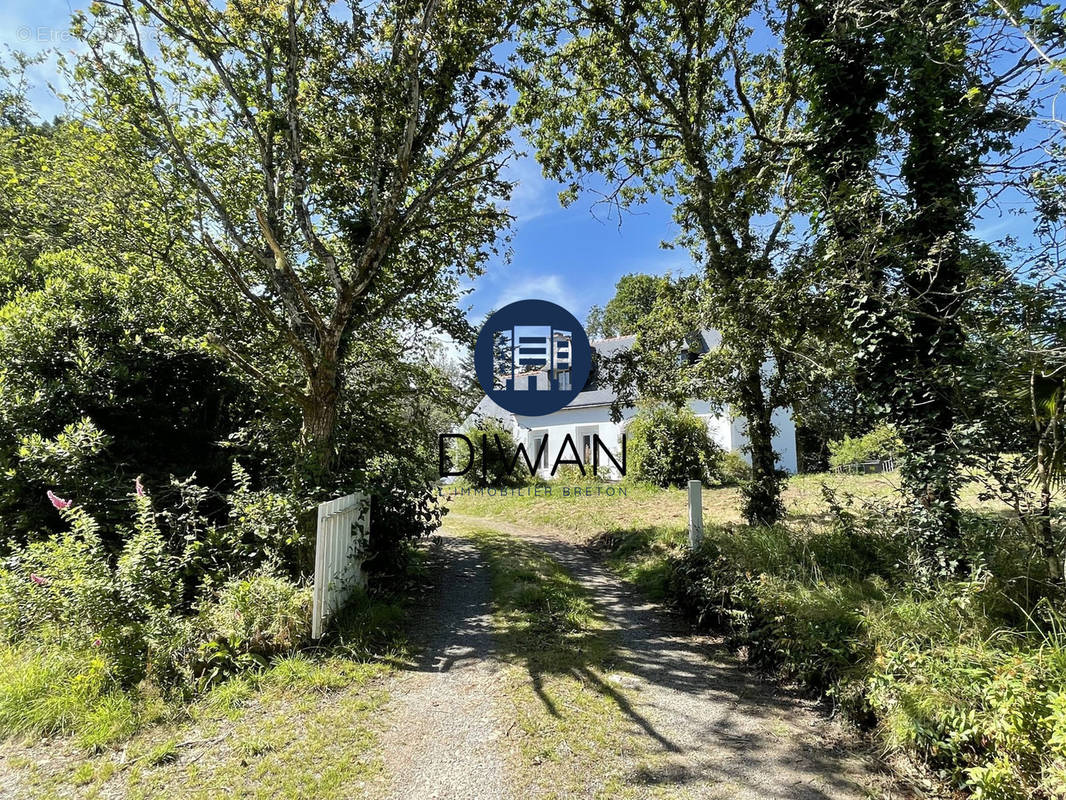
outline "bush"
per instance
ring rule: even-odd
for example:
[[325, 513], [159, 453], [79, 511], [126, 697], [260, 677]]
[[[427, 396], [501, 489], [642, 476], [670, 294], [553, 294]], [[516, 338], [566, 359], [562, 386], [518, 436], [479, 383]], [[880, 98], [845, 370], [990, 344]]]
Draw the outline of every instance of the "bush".
[[209, 637], [238, 642], [243, 651], [269, 656], [295, 649], [309, 640], [311, 626], [311, 587], [298, 585], [287, 579], [266, 572], [227, 584], [220, 593], [219, 600], [204, 613]]
[[[221, 591], [217, 601], [207, 606], [193, 625], [196, 648], [177, 655], [179, 671], [190, 677], [201, 691], [238, 673], [266, 666], [272, 657], [293, 651], [309, 639], [311, 627], [311, 588], [299, 586], [288, 579], [267, 573], [263, 573], [228, 583]], [[183, 654], [190, 660], [188, 664], [181, 663]]]
[[171, 279], [132, 269], [127, 273], [94, 265], [70, 251], [41, 255], [32, 268], [43, 277], [32, 289], [0, 303], [0, 515], [6, 524], [0, 535], [0, 553], [32, 536], [58, 532], [61, 526], [42, 499], [46, 489], [58, 487], [65, 496], [72, 496], [101, 523], [101, 536], [110, 555], [121, 549], [117, 528], [125, 510], [112, 501], [141, 474], [155, 485], [164, 485], [170, 476], [196, 473], [211, 486], [225, 481], [231, 457], [219, 442], [232, 452], [236, 445], [228, 436], [253, 414], [253, 397], [210, 351], [196, 346], [196, 332], [205, 330], [186, 292]]
[[584, 467], [584, 471], [576, 465], [570, 464], [564, 464], [559, 466], [558, 470], [552, 480], [568, 485], [581, 484], [595, 484], [607, 482], [607, 478], [604, 477], [604, 473], [594, 474], [591, 466]]
[[985, 640], [961, 641], [940, 630], [931, 642], [898, 635], [875, 658], [863, 683], [868, 702], [879, 718], [882, 732], [890, 745], [920, 754], [955, 785], [969, 789], [976, 797], [999, 798], [1061, 797], [1066, 789], [1066, 648], [1057, 636], [1001, 634]]
[[675, 409], [665, 405], [656, 405], [640, 410], [627, 427], [631, 468], [636, 479], [661, 487], [682, 487], [690, 480], [699, 480], [708, 485], [721, 481], [722, 450], [710, 437], [706, 424], [688, 408]]
[[[477, 422], [462, 433], [472, 442], [473, 456], [468, 472], [459, 479], [462, 483], [478, 488], [505, 488], [525, 485], [530, 480], [530, 473], [521, 455], [516, 455], [516, 443], [512, 434], [495, 419], [487, 418]], [[472, 454], [462, 440], [455, 440], [450, 457], [455, 465], [466, 463]], [[537, 454], [528, 454], [531, 461]], [[512, 470], [512, 458], [517, 459]]]
[[846, 436], [841, 440], [829, 443], [830, 456], [829, 461], [830, 466], [835, 468], [847, 465], [871, 461], [877, 461], [900, 456], [903, 451], [902, 442], [894, 427], [883, 423], [863, 436], [854, 438]]
[[751, 467], [738, 451], [729, 451], [722, 454], [720, 470], [721, 484], [727, 486], [743, 486], [750, 482], [752, 477]]
[[181, 518], [190, 531], [176, 548], [165, 540], [150, 501], [138, 481], [133, 494], [135, 525], [124, 533], [125, 545], [112, 567], [94, 521], [85, 510], [53, 495], [51, 499], [71, 528], [55, 537], [16, 548], [0, 570], [0, 640], [8, 645], [68, 653], [90, 652], [106, 662], [109, 676], [126, 688], [148, 676], [163, 689], [182, 692], [207, 685], [242, 668], [259, 666], [278, 653], [291, 650], [306, 641], [310, 623], [310, 590], [272, 572], [295, 535], [291, 516], [281, 516], [288, 524], [269, 523], [270, 513], [290, 509], [283, 497], [250, 491], [246, 476], [238, 470], [230, 524], [205, 528], [193, 509]]

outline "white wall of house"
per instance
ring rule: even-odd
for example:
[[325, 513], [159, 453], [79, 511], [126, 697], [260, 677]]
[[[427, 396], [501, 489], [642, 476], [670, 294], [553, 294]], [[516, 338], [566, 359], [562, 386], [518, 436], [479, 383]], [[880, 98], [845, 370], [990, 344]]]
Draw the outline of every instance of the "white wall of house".
[[[608, 406], [587, 406], [574, 408], [565, 408], [553, 414], [539, 417], [513, 416], [512, 432], [517, 442], [524, 444], [531, 459], [536, 456], [540, 438], [547, 433], [549, 442], [542, 462], [536, 465], [540, 474], [547, 478], [566, 436], [570, 436], [578, 452], [578, 457], [584, 460], [583, 443], [595, 433], [620, 463], [621, 461], [621, 435], [628, 423], [636, 413], [636, 409], [625, 409], [620, 423], [611, 422]], [[706, 401], [692, 401], [689, 406], [695, 414], [705, 420], [712, 439], [726, 451], [740, 451], [746, 444], [745, 421], [722, 413], [715, 413]], [[773, 422], [777, 430], [773, 445], [778, 455], [777, 467], [792, 473], [798, 471], [795, 440], [795, 426], [788, 409], [780, 409], [773, 415]], [[621, 477], [601, 450], [600, 455], [601, 473], [605, 467], [613, 478]], [[568, 446], [563, 457], [572, 459], [575, 455]], [[743, 458], [750, 461], [746, 453]]]
[[[586, 437], [599, 436], [600, 440], [621, 464], [621, 435], [627, 421], [634, 416], [636, 410], [628, 409], [623, 413], [623, 420], [619, 423], [611, 422], [608, 406], [587, 406], [574, 408], [565, 408], [550, 415], [539, 417], [514, 416], [518, 427], [514, 433], [518, 442], [524, 443], [532, 459], [536, 455], [538, 439], [547, 432], [549, 443], [545, 456], [546, 462], [538, 465], [538, 472], [544, 476], [548, 476], [566, 436], [570, 436], [578, 452], [578, 457], [584, 459], [583, 444]], [[601, 470], [608, 467], [612, 478], [620, 477], [601, 449], [599, 454]], [[574, 455], [568, 446], [563, 457], [572, 459]]]

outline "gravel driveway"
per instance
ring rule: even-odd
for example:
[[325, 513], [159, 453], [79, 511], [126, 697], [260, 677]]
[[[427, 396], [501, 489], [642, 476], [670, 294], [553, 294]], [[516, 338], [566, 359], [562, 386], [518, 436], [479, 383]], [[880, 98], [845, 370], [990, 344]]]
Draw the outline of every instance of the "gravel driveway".
[[[641, 749], [659, 751], [655, 769], [633, 777], [647, 796], [810, 800], [869, 797], [877, 767], [841, 727], [824, 718], [815, 704], [750, 678], [747, 669], [711, 638], [693, 635], [681, 617], [646, 601], [609, 571], [581, 545], [562, 536], [491, 520], [460, 518], [522, 538], [542, 548], [592, 591], [617, 642], [613, 662], [607, 666], [608, 691], [628, 721], [629, 734]], [[414, 625], [414, 638], [426, 646], [418, 667], [399, 678], [382, 742], [391, 798], [510, 798], [505, 755], [507, 723], [500, 719], [500, 663], [494, 650], [491, 628], [491, 595], [487, 572], [472, 543], [446, 532], [436, 553], [437, 589]]]
[[461, 798], [492, 800], [511, 797], [499, 748], [501, 726], [497, 714], [498, 683], [495, 677], [501, 666], [494, 655], [491, 622], [491, 592], [488, 573], [475, 548], [468, 540], [445, 535], [431, 551], [431, 567], [434, 573], [434, 592], [415, 610], [410, 630], [412, 642], [422, 652], [414, 669], [401, 674], [390, 688], [391, 700], [385, 712], [387, 728], [380, 741], [389, 786], [384, 795], [397, 800], [451, 800]]

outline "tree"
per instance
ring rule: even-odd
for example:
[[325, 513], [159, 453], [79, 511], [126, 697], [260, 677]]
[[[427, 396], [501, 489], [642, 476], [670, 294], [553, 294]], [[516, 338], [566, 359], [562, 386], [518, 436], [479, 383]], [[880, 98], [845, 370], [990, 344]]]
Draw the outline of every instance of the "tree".
[[44, 500], [47, 489], [74, 498], [104, 526], [102, 535], [107, 546], [116, 546], [121, 535], [115, 528], [127, 513], [114, 500], [125, 495], [138, 475], [152, 486], [167, 486], [172, 475], [194, 475], [212, 487], [228, 479], [231, 459], [252, 449], [226, 439], [260, 411], [248, 390], [215, 355], [186, 340], [198, 317], [179, 284], [92, 266], [78, 253], [67, 251], [39, 256], [34, 267], [44, 276], [42, 289], [22, 292], [13, 300], [0, 306], [0, 513], [6, 522], [3, 537], [11, 542], [54, 530], [60, 521]]
[[1005, 60], [996, 29], [983, 26], [983, 6], [966, 2], [889, 4], [851, 0], [817, 3], [800, 1], [785, 31], [789, 49], [803, 66], [801, 79], [809, 104], [804, 140], [805, 164], [823, 259], [838, 270], [840, 298], [848, 305], [847, 320], [860, 388], [880, 405], [898, 429], [904, 442], [903, 479], [923, 520], [922, 546], [928, 555], [944, 560], [945, 547], [959, 537], [956, 498], [960, 452], [956, 430], [967, 393], [966, 347], [960, 320], [967, 303], [968, 268], [981, 262], [968, 258], [968, 235], [980, 183], [999, 168], [988, 156], [1007, 152], [1026, 119], [1018, 107], [1029, 87], [1016, 81], [1026, 70], [1025, 60]]
[[586, 330], [590, 338], [608, 338], [636, 334], [642, 319], [651, 309], [666, 278], [642, 273], [625, 274], [616, 284], [614, 295], [604, 308], [595, 305], [590, 309], [586, 326]]
[[[212, 342], [238, 370], [299, 409], [304, 469], [313, 480], [325, 482], [334, 466], [338, 413], [347, 390], [345, 362], [358, 338], [373, 336], [381, 322], [421, 319], [451, 330], [463, 323], [453, 309], [459, 276], [477, 274], [509, 218], [501, 203], [510, 190], [499, 174], [507, 153], [505, 86], [490, 51], [506, 36], [510, 11], [506, 2], [463, 4], [388, 2], [366, 6], [352, 3], [342, 17], [329, 2], [190, 4], [173, 0], [125, 0], [91, 5], [90, 15], [76, 14], [74, 30], [89, 50], [76, 66], [75, 81], [89, 88], [88, 105], [130, 164], [151, 166], [142, 204], [115, 197], [111, 212], [133, 217], [125, 227], [128, 247], [168, 267], [213, 315]], [[163, 231], [146, 229], [144, 208], [166, 221]]]
[[[569, 185], [563, 199], [572, 199], [592, 175], [600, 175], [611, 187], [604, 200], [620, 211], [654, 192], [673, 203], [681, 232], [678, 243], [690, 249], [703, 272], [697, 279], [676, 281], [640, 324], [636, 346], [621, 358], [614, 382], [631, 405], [639, 392], [650, 398], [704, 397], [745, 419], [753, 470], [746, 492], [745, 513], [752, 522], [771, 523], [781, 515], [781, 475], [774, 464], [772, 412], [796, 403], [805, 392], [814, 391], [824, 367], [815, 354], [818, 329], [824, 316], [804, 253], [790, 242], [791, 132], [799, 105], [788, 54], [753, 46], [752, 6], [731, 1], [610, 3], [605, 0], [544, 3], [527, 21], [528, 34], [521, 51], [527, 65], [517, 111], [547, 173]], [[703, 355], [692, 352], [688, 337], [705, 327], [720, 331], [722, 345]], [[776, 33], [783, 23], [771, 15], [765, 23]]]

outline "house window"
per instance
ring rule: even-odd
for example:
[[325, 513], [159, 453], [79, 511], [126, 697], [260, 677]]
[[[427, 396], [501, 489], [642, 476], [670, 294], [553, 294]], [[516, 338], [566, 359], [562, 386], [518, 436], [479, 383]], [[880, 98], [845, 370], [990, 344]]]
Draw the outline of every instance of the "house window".
[[[534, 434], [532, 438], [531, 454], [530, 452], [531, 460], [537, 458], [537, 454], [541, 452], [541, 447], [547, 438], [548, 434], [545, 433], [541, 434]], [[535, 465], [535, 469], [548, 469], [548, 448], [545, 444], [544, 449]]]
[[598, 425], [593, 427], [579, 429], [577, 438], [579, 457], [584, 465], [592, 465], [594, 460], [594, 454], [595, 436], [599, 431]]

